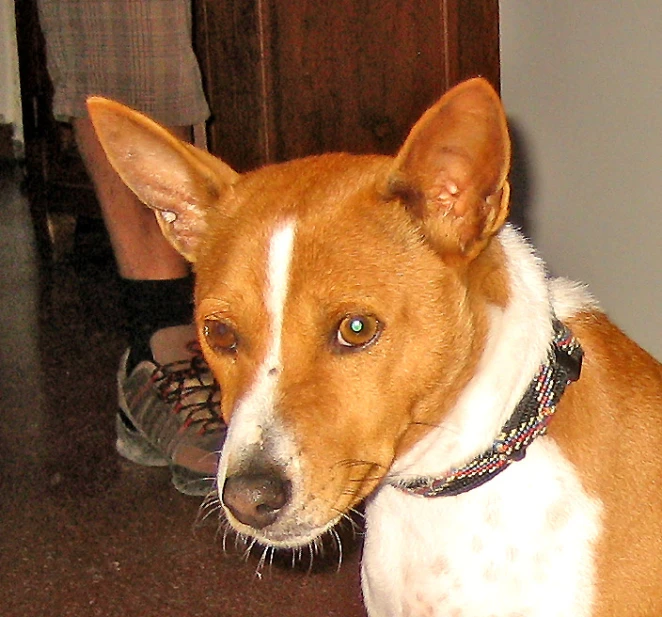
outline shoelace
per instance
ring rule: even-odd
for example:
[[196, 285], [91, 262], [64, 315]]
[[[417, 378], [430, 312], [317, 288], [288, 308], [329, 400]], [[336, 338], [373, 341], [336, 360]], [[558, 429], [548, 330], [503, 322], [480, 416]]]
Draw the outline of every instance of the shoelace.
[[181, 431], [187, 429], [194, 424], [199, 424], [198, 432], [202, 434], [219, 430], [225, 428], [225, 424], [220, 415], [220, 387], [214, 379], [208, 366], [202, 355], [199, 345], [197, 341], [192, 341], [185, 347], [192, 354], [191, 358], [164, 364], [157, 367], [151, 378], [158, 391], [161, 398], [171, 406], [174, 414], [182, 414], [183, 420]]

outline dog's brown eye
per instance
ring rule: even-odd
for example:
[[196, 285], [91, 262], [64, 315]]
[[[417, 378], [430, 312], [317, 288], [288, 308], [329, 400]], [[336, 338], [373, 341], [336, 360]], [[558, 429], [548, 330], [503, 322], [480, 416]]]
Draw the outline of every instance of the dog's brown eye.
[[338, 345], [347, 348], [362, 348], [376, 340], [380, 332], [380, 323], [377, 318], [371, 315], [362, 315], [356, 314], [346, 316], [340, 323], [337, 330], [336, 341]]
[[223, 321], [212, 319], [208, 319], [204, 321], [203, 330], [203, 334], [209, 347], [215, 351], [228, 353], [236, 351], [238, 340], [237, 336], [233, 328]]

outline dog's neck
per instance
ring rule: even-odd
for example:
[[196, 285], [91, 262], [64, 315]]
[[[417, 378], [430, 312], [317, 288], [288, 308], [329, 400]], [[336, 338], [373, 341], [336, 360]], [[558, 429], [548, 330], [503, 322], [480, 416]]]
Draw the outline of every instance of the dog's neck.
[[554, 323], [554, 339], [548, 351], [547, 361], [543, 363], [514, 412], [502, 428], [497, 438], [488, 450], [480, 454], [461, 468], [453, 469], [439, 477], [425, 477], [396, 483], [397, 488], [407, 493], [423, 497], [455, 496], [481, 486], [503, 471], [511, 464], [523, 459], [530, 444], [539, 437], [545, 434], [566, 387], [580, 376], [583, 353], [581, 346], [567, 326], [555, 318]]
[[511, 416], [547, 357], [554, 335], [554, 313], [547, 275], [544, 265], [524, 238], [510, 226], [505, 226], [496, 239], [503, 250], [509, 289], [509, 299], [505, 308], [490, 307], [488, 338], [474, 374], [448, 415], [419, 442], [395, 462], [389, 475], [389, 482], [405, 481], [422, 476], [438, 477], [462, 466], [490, 448], [504, 425]]

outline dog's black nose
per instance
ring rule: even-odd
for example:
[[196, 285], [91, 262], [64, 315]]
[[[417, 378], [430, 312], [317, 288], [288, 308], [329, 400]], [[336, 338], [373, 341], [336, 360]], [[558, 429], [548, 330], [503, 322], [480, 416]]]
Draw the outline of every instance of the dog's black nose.
[[290, 482], [274, 473], [251, 473], [229, 476], [225, 482], [222, 494], [223, 503], [230, 511], [234, 517], [242, 523], [256, 529], [262, 529], [275, 521], [282, 508], [286, 505], [290, 498]]

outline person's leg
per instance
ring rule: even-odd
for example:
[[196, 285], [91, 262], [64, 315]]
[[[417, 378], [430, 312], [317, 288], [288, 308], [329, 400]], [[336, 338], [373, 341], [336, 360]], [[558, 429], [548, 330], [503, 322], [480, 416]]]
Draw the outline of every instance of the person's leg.
[[[186, 277], [189, 272], [188, 264], [170, 245], [165, 239], [152, 212], [138, 200], [113, 169], [105, 155], [89, 118], [75, 118], [73, 124], [77, 145], [83, 161], [93, 183], [111, 241], [120, 276], [126, 279], [143, 280], [175, 279]], [[190, 134], [190, 127], [171, 127], [171, 131], [180, 138], [188, 141]]]
[[[151, 338], [156, 331], [167, 327], [190, 324], [192, 319], [192, 280], [187, 262], [172, 248], [163, 235], [153, 214], [124, 183], [112, 167], [103, 150], [89, 118], [74, 118], [72, 122], [78, 148], [95, 190], [105, 224], [108, 231], [121, 280], [122, 303], [125, 315], [130, 353], [127, 368], [129, 372], [142, 360], [154, 360], [150, 344]], [[188, 140], [191, 129], [187, 127], [175, 127], [170, 129], [176, 136]]]
[[117, 418], [117, 449], [121, 455], [139, 464], [171, 466], [176, 487], [187, 494], [201, 494], [211, 488], [219, 451], [226, 431], [219, 414], [219, 391], [196, 345], [192, 316], [192, 279], [187, 263], [167, 244], [152, 213], [136, 199], [110, 166], [88, 119], [85, 101], [92, 94], [114, 99], [142, 112], [172, 129], [178, 137], [189, 139], [188, 126], [203, 122], [209, 117], [199, 68], [191, 43], [191, 9], [189, 0], [150, 3], [148, 12], [143, 3], [127, 0], [102, 2], [37, 0], [40, 23], [46, 40], [48, 69], [53, 86], [53, 113], [58, 120], [73, 122], [77, 145], [96, 190], [121, 277], [122, 304], [126, 315], [129, 350], [123, 355], [118, 374], [119, 412]]
[[[119, 411], [117, 418], [117, 449], [122, 456], [139, 464], [155, 466], [170, 465], [174, 484], [182, 492], [194, 495], [206, 494], [213, 486], [218, 454], [226, 430], [219, 414], [219, 390], [200, 354], [192, 321], [193, 280], [187, 263], [166, 241], [152, 212], [136, 198], [113, 169], [103, 151], [89, 119], [74, 119], [73, 124], [79, 151], [94, 185], [111, 241], [121, 279], [121, 297], [127, 325], [128, 350], [121, 361], [118, 376]], [[189, 139], [190, 130], [182, 126], [170, 130], [181, 139]]]

